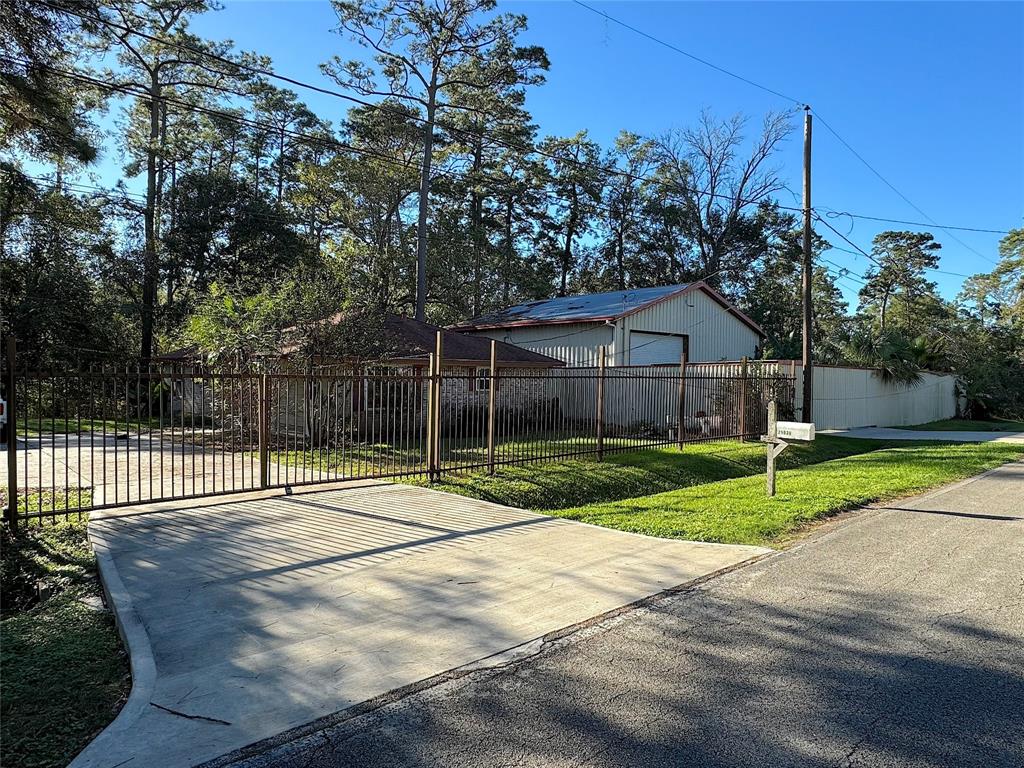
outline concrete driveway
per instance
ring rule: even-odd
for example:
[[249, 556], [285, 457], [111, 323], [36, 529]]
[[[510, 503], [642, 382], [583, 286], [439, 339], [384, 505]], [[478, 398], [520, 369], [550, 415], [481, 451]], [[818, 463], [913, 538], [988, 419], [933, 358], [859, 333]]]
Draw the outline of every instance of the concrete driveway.
[[1024, 442], [1024, 433], [985, 431], [958, 431], [954, 430], [944, 431], [915, 430], [895, 428], [863, 427], [843, 430], [824, 430], [819, 433], [842, 437], [884, 440], [915, 441], [964, 442]]
[[536, 649], [545, 635], [770, 551], [765, 549], [661, 540], [612, 531], [416, 487], [366, 483], [359, 487], [283, 496], [223, 500], [189, 509], [126, 510], [89, 522], [102, 575], [131, 651], [134, 683], [131, 698], [116, 721], [74, 761], [73, 766], [161, 768], [196, 764], [367, 700], [469, 664], [499, 664]]
[[1024, 463], [1014, 463], [970, 481], [837, 520], [792, 549], [549, 644], [541, 654], [501, 670], [488, 670], [417, 693], [386, 707], [231, 763], [234, 768], [403, 768], [437, 766], [448, 768], [569, 768], [748, 768], [1021, 768], [1024, 755]]
[[[111, 434], [89, 433], [44, 436], [19, 439], [17, 453], [18, 485], [23, 489], [61, 491], [68, 487], [72, 504], [77, 504], [76, 489], [92, 490], [92, 504], [137, 503], [200, 494], [259, 489], [259, 459], [254, 451], [231, 451], [217, 446], [212, 438], [209, 445], [197, 438], [195, 443], [155, 432], [128, 433], [118, 440]], [[269, 469], [271, 482], [277, 484], [290, 479], [294, 482], [340, 479], [318, 468], [288, 467], [271, 462]]]

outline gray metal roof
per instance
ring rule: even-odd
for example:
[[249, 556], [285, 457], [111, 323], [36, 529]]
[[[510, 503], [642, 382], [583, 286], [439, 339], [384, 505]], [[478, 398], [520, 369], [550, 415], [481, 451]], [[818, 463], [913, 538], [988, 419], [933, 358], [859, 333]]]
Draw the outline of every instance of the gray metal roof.
[[483, 315], [456, 326], [458, 328], [537, 324], [559, 322], [583, 322], [618, 318], [687, 288], [686, 284], [674, 285], [554, 298], [528, 302]]

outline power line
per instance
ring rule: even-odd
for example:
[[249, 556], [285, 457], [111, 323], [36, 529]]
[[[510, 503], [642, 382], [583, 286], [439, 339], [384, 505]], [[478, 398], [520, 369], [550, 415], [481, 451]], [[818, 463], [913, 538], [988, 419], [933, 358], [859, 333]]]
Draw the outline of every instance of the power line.
[[[340, 98], [367, 108], [390, 113], [403, 119], [426, 125], [426, 119], [388, 105], [372, 102], [279, 73], [271, 69], [240, 62], [179, 41], [165, 39], [128, 27], [106, 18], [89, 16], [43, 0], [31, 0], [37, 3], [88, 21], [93, 21], [152, 42], [174, 47], [210, 59], [239, 70], [274, 79], [322, 94]], [[483, 132], [474, 133], [435, 119], [435, 126], [463, 135], [482, 139], [494, 145], [528, 154], [535, 154], [555, 162], [597, 171], [605, 175], [619, 176], [631, 181], [653, 182], [657, 180], [647, 176], [632, 174], [621, 169], [558, 156], [533, 146], [526, 147], [498, 139]], [[803, 101], [781, 93], [699, 57], [622, 21], [579, 0], [573, 0], [580, 6], [641, 36], [713, 69], [762, 90], [801, 105]], [[841, 212], [836, 214], [871, 220], [920, 226], [934, 226], [946, 231], [954, 240], [983, 258], [996, 263], [974, 250], [947, 231], [951, 229], [996, 234], [1008, 234], [1008, 231], [938, 224], [917, 208], [932, 224]], [[733, 196], [689, 187], [679, 187], [683, 191], [734, 201]], [[815, 113], [821, 122], [862, 161], [866, 162], [819, 114]], [[780, 210], [802, 212], [803, 208], [775, 203]], [[740, 198], [739, 202], [746, 205], [762, 202]], [[263, 126], [279, 130], [278, 126], [267, 124]], [[872, 171], [885, 181], [869, 164]]]
[[[981, 253], [967, 244], [951, 232], [952, 227], [945, 227], [939, 224], [923, 210], [915, 204], [878, 171], [859, 153], [816, 111], [811, 110], [828, 131], [864, 165], [888, 187], [910, 206], [936, 227], [943, 231], [959, 244], [981, 258], [994, 264], [999, 264], [997, 261]], [[969, 229], [967, 228], [957, 227], [956, 229]]]
[[[815, 218], [856, 249], [856, 252], [847, 251], [846, 249], [836, 248], [839, 250], [856, 255], [862, 255], [866, 257], [878, 266], [882, 266], [880, 262], [872, 255], [855, 243], [826, 221], [819, 215], [815, 214]], [[940, 274], [968, 279], [973, 276], [934, 268], [926, 267], [926, 271], [934, 272]]]
[[[323, 145], [369, 157], [401, 170], [408, 170], [413, 167], [403, 163], [394, 157], [351, 145], [327, 135], [312, 135], [244, 117], [234, 113], [206, 107], [177, 99], [171, 96], [162, 96], [160, 100], [182, 111], [215, 117], [242, 125], [269, 130], [283, 134], [301, 143]], [[54, 74], [87, 83], [101, 89], [148, 99], [149, 93], [139, 90], [140, 86], [107, 83], [79, 72], [63, 70], [45, 65], [37, 65]], [[620, 215], [613, 205], [598, 204], [577, 201], [577, 205], [581, 210], [594, 214]], [[565, 200], [541, 193], [537, 197], [547, 205], [565, 204]], [[437, 176], [457, 181], [463, 181], [461, 176], [435, 168], [433, 173]], [[509, 185], [500, 184], [501, 180], [492, 178], [495, 190], [501, 193], [509, 193]], [[124, 200], [125, 193], [93, 186], [93, 191], [109, 194], [119, 193]], [[0, 55], [0, 59], [27, 66], [26, 61]], [[143, 199], [141, 193], [126, 193]], [[71, 188], [74, 182], [63, 182]]]
[[945, 224], [916, 222], [907, 220], [865, 215], [842, 211], [828, 210], [823, 207], [828, 217], [835, 218], [846, 216], [851, 218], [888, 223], [892, 223], [925, 228], [935, 227], [944, 231], [953, 230], [1005, 235], [1011, 233], [1007, 230], [1001, 230], [959, 226]]
[[[252, 119], [227, 111], [206, 107], [178, 99], [172, 96], [164, 95], [158, 99], [162, 102], [177, 106], [183, 110], [228, 120], [252, 127], [265, 129], [284, 134], [289, 137], [320, 144], [328, 145], [387, 162], [396, 163], [394, 156], [380, 154], [367, 149], [353, 146], [326, 134], [320, 135], [312, 135], [289, 129], [270, 123]], [[109, 83], [76, 71], [64, 70], [46, 65], [33, 65], [29, 62], [12, 57], [0, 56], [3, 60], [25, 66], [35, 66], [57, 75], [81, 81], [102, 89], [138, 97], [148, 101], [151, 97], [147, 91], [136, 85]]]
[[[211, 116], [241, 124], [282, 134], [297, 141], [327, 146], [369, 157], [402, 170], [408, 170], [412, 167], [399, 161], [393, 157], [352, 145], [325, 134], [311, 135], [270, 123], [243, 117], [232, 112], [206, 107], [165, 95], [160, 97], [160, 101], [177, 107], [181, 110]], [[109, 83], [76, 71], [69, 71], [46, 65], [35, 65], [54, 74], [87, 83], [95, 87], [148, 100], [151, 95], [140, 86]], [[618, 216], [621, 212], [612, 204], [594, 204], [577, 200], [578, 208], [591, 213]], [[769, 202], [779, 209], [795, 211], [800, 209], [785, 206], [773, 201], [739, 200], [742, 204]], [[652, 182], [657, 180], [623, 171], [613, 171], [634, 180]], [[540, 198], [549, 205], [563, 204], [565, 200], [541, 193]], [[463, 181], [461, 176], [435, 169], [434, 174], [457, 181]], [[711, 193], [682, 187], [682, 191], [689, 191], [732, 200], [731, 196]], [[12, 57], [0, 56], [4, 60], [28, 67], [28, 62]], [[558, 161], [580, 164], [574, 160], [548, 155]], [[507, 186], [503, 189], [496, 184], [498, 192], [508, 192]], [[607, 168], [592, 166], [609, 172]]]
[[[115, 29], [166, 45], [171, 45], [220, 62], [229, 66], [264, 76], [279, 79], [288, 83], [351, 101], [367, 107], [391, 112], [420, 123], [426, 123], [423, 119], [403, 111], [352, 97], [342, 93], [284, 76], [265, 68], [255, 67], [176, 41], [167, 41], [155, 36], [129, 28], [107, 19], [95, 19]], [[410, 165], [395, 161], [391, 155], [383, 155], [350, 145], [328, 136], [313, 136], [268, 123], [263, 123], [219, 110], [213, 110], [165, 96], [163, 101], [182, 105], [193, 111], [228, 119], [252, 126], [277, 131], [299, 140], [332, 145], [341, 149], [368, 156], [408, 171]], [[704, 60], [593, 8], [579, 0], [574, 0], [581, 6], [627, 28], [636, 33], [697, 61], [754, 86], [786, 98], [786, 96]], [[560, 163], [570, 163], [579, 167], [588, 167], [610, 175], [621, 175], [633, 181], [653, 181], [648, 177], [629, 173], [620, 169], [594, 165], [569, 158], [564, 158], [532, 148], [531, 151]], [[100, 81], [80, 73], [70, 73], [48, 68], [52, 71], [106, 88], [146, 99], [148, 93]], [[921, 223], [842, 212], [831, 211], [825, 214], [831, 216], [847, 215], [868, 220], [885, 221], [920, 226], [927, 226]], [[1001, 234], [1006, 232], [999, 230], [985, 230], [978, 228], [945, 226], [936, 224], [941, 230], [954, 229]], [[581, 207], [592, 212], [615, 213], [611, 208], [582, 203]], [[60, 11], [70, 13], [84, 20], [91, 18], [41, 0], [35, 1]], [[733, 200], [731, 196], [684, 188], [684, 190]], [[856, 154], [854, 150], [819, 116], [825, 126]], [[777, 207], [784, 210], [798, 211], [802, 209], [773, 202]], [[932, 271], [953, 276], [968, 277], [956, 273], [936, 269]], [[565, 202], [546, 196], [548, 205]], [[496, 143], [519, 151], [523, 148], [501, 142]], [[760, 201], [740, 199], [742, 203], [749, 204]], [[7, 59], [27, 66], [27, 62], [14, 59]], [[818, 215], [818, 219], [842, 236]], [[967, 247], [950, 233], [951, 237]], [[444, 127], [443, 123], [437, 122], [438, 127]], [[438, 173], [442, 176], [451, 176], [451, 174]], [[881, 178], [885, 178], [872, 169]], [[452, 128], [458, 132], [462, 129]], [[866, 163], [858, 154], [859, 159]]]
[[831, 269], [826, 266], [825, 269], [834, 273], [841, 277], [866, 284], [866, 280], [862, 280], [864, 276], [857, 274], [848, 268], [826, 258], [820, 256], [816, 259], [829, 263], [838, 268], [838, 271]]
[[[42, 0], [32, 1], [75, 16], [83, 20], [101, 23], [111, 28], [155, 42], [190, 52], [251, 73], [281, 80], [290, 84], [347, 100], [372, 109], [390, 112], [422, 125], [426, 125], [426, 119], [389, 106], [368, 101], [279, 74], [269, 69], [257, 67], [233, 60], [178, 41], [168, 40], [124, 26], [109, 19], [84, 15]], [[608, 176], [618, 176], [634, 182], [657, 182], [653, 177], [634, 174], [618, 168], [561, 157], [533, 146], [526, 147], [494, 138], [483, 132], [473, 133], [436, 119], [434, 126], [467, 136], [478, 137], [494, 145], [526, 154], [535, 154], [558, 163], [567, 163], [580, 168], [587, 168]], [[743, 199], [735, 200], [735, 196], [677, 185], [680, 190], [741, 203], [747, 205], [759, 203], [761, 200]], [[801, 212], [802, 208], [777, 204], [780, 209]]]
[[[742, 76], [682, 49], [656, 36], [644, 31], [591, 6], [581, 0], [573, 0], [576, 4], [602, 17], [647, 39], [708, 67], [761, 90], [799, 105], [804, 105], [807, 101], [793, 97]], [[978, 228], [945, 226], [938, 223], [897, 188], [875, 168], [821, 116], [817, 110], [811, 109], [812, 112], [830, 133], [876, 176], [905, 202], [930, 222], [930, 226], [934, 226], [945, 232], [956, 242], [976, 255], [994, 264], [999, 262], [981, 253], [958, 238], [950, 230], [972, 231], [999, 234], [1008, 233], [1000, 230], [985, 230]], [[893, 219], [884, 219], [876, 217], [861, 216], [861, 218], [898, 223], [913, 224]]]
[[576, 4], [597, 15], [651, 41], [712, 69], [766, 92], [791, 102], [800, 107], [804, 106], [804, 101], [785, 94], [724, 68], [661, 39], [591, 6], [581, 0], [573, 0]]

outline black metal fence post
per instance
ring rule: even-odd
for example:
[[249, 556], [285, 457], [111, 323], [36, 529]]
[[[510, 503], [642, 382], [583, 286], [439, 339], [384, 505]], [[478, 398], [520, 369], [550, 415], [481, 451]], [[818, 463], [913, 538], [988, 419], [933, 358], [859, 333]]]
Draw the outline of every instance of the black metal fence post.
[[606, 346], [601, 346], [599, 354], [598, 376], [596, 386], [596, 457], [598, 461], [603, 461], [604, 443], [605, 411], [604, 403], [605, 394]]
[[678, 412], [678, 432], [677, 436], [679, 449], [683, 450], [685, 439], [686, 397], [687, 354], [687, 353], [684, 349], [681, 355], [679, 371]]
[[258, 429], [258, 440], [260, 475], [260, 488], [265, 489], [269, 483], [269, 444], [270, 432], [269, 425], [270, 403], [269, 375], [265, 373], [260, 376], [259, 382]]
[[17, 447], [17, 404], [15, 367], [16, 363], [16, 339], [10, 335], [7, 340], [6, 350], [7, 364], [6, 401], [7, 435], [7, 480], [8, 484], [7, 505], [4, 511], [5, 518], [13, 534], [17, 533], [18, 525]]
[[488, 386], [487, 446], [487, 455], [488, 473], [493, 475], [495, 470], [495, 422], [496, 400], [497, 372], [496, 341], [492, 339], [490, 345], [490, 352]]
[[747, 437], [747, 400], [748, 378], [748, 358], [744, 355], [741, 360], [740, 388], [739, 397], [739, 436], [741, 441], [746, 441]]

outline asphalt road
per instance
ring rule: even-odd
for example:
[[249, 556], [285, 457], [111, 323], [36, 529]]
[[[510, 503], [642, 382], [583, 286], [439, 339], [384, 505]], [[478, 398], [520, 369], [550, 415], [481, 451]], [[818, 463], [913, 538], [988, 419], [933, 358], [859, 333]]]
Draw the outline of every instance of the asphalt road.
[[1024, 767], [1024, 463], [1017, 463], [970, 481], [883, 509], [857, 513], [832, 523], [795, 548], [545, 645], [536, 655], [501, 668], [479, 671], [416, 693], [379, 709], [272, 748], [237, 765], [303, 768], [353, 766], [932, 766]]

